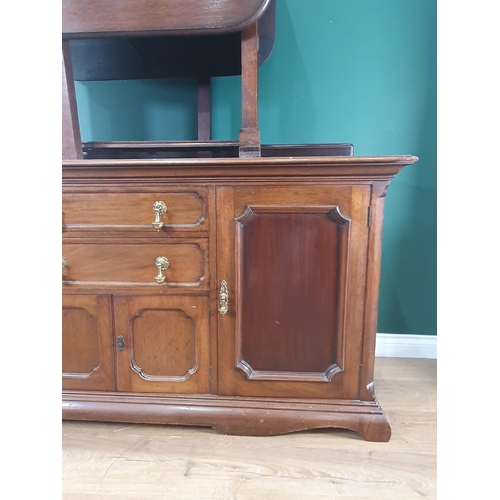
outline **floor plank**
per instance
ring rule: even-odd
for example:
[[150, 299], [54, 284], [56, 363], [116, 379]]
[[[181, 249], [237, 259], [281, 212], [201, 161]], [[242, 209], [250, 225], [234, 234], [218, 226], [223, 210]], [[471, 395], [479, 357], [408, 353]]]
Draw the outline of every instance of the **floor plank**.
[[326, 500], [376, 500], [436, 499], [436, 360], [377, 358], [375, 384], [377, 397], [392, 427], [392, 437], [388, 443], [367, 443], [352, 432], [340, 430], [317, 430], [272, 437], [221, 436], [210, 429], [185, 427], [77, 422], [66, 421], [62, 423], [63, 443], [62, 456], [63, 500], [150, 500], [164, 499], [187, 500], [301, 500], [305, 499]]

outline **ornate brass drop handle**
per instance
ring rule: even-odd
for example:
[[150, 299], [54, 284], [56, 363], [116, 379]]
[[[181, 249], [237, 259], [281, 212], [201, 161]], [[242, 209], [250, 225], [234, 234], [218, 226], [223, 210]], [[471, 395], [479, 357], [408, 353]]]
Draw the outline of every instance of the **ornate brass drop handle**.
[[167, 258], [162, 256], [157, 258], [155, 264], [158, 270], [158, 274], [155, 278], [156, 282], [160, 284], [164, 282], [166, 278], [162, 275], [162, 271], [166, 270], [169, 266], [169, 262]]
[[63, 256], [62, 258], [62, 268], [65, 269], [63, 268], [67, 267], [67, 263], [65, 258]]
[[153, 227], [158, 231], [164, 226], [164, 222], [160, 220], [160, 216], [162, 216], [166, 213], [167, 209], [165, 202], [161, 201], [156, 201], [153, 205], [153, 211], [155, 214], [155, 221], [152, 222]]
[[221, 315], [225, 315], [228, 311], [228, 300], [229, 296], [228, 293], [227, 283], [224, 279], [220, 284], [219, 297], [219, 307], [218, 311], [219, 311]]

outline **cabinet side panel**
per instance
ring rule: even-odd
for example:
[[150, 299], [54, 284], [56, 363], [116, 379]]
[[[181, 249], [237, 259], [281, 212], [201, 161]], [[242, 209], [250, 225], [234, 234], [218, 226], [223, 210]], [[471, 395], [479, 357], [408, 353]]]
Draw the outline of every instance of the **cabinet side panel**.
[[382, 240], [383, 218], [385, 197], [388, 187], [388, 182], [374, 182], [371, 197], [371, 224], [369, 238], [369, 248], [367, 261], [366, 306], [364, 333], [362, 371], [360, 385], [360, 399], [369, 401], [374, 399], [375, 395], [374, 382], [374, 369], [378, 307], [382, 245]]

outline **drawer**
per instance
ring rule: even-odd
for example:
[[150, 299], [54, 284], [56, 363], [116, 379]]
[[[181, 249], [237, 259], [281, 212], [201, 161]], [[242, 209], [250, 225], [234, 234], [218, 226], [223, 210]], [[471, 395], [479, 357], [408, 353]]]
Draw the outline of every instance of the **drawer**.
[[[62, 250], [63, 260], [63, 285], [118, 286], [149, 286], [158, 289], [165, 287], [194, 287], [200, 289], [209, 289], [208, 272], [208, 240], [203, 238], [184, 241], [178, 239], [159, 244], [152, 244], [143, 242], [90, 239], [77, 242], [63, 241]], [[161, 262], [157, 260], [162, 257], [166, 258], [160, 270]]]
[[176, 191], [138, 187], [136, 191], [128, 189], [122, 192], [101, 187], [97, 188], [71, 188], [65, 187], [63, 191], [62, 200], [63, 222], [63, 230], [68, 231], [74, 230], [81, 231], [139, 231], [151, 234], [158, 234], [152, 222], [157, 222], [161, 225], [160, 232], [181, 231], [204, 231], [208, 230], [206, 194], [206, 189]]

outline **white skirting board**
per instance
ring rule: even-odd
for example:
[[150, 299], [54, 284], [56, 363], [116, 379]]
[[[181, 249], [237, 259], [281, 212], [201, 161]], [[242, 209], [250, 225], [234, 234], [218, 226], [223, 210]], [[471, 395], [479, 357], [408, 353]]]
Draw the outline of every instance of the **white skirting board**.
[[376, 338], [376, 348], [375, 355], [381, 357], [421, 358], [437, 359], [437, 336], [433, 335], [394, 334], [377, 333]]

